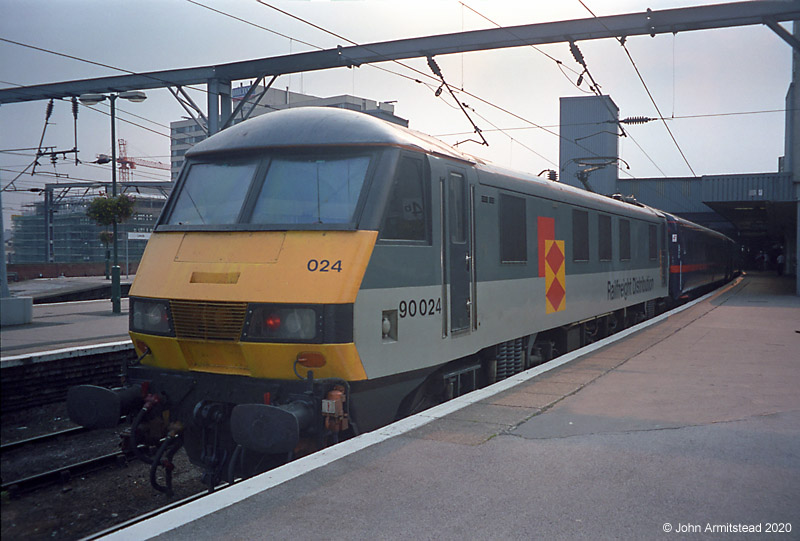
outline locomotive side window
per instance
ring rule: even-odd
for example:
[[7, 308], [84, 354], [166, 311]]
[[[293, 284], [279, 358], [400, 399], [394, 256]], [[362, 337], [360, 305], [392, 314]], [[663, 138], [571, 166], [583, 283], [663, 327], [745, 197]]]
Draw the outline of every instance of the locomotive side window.
[[598, 245], [599, 259], [601, 261], [610, 261], [612, 258], [612, 239], [611, 218], [609, 215], [598, 215], [598, 227], [599, 241]]
[[199, 163], [192, 165], [172, 210], [168, 223], [175, 225], [216, 225], [236, 223], [249, 187], [258, 166], [258, 162], [236, 163]]
[[404, 155], [399, 162], [397, 173], [394, 180], [390, 197], [388, 201], [381, 234], [381, 239], [390, 240], [427, 241], [427, 219], [428, 211], [424, 188], [423, 164], [420, 159]]
[[622, 261], [631, 259], [631, 246], [630, 225], [630, 221], [625, 219], [619, 219], [619, 234], [620, 256], [620, 260]]
[[271, 161], [264, 181], [255, 203], [250, 222], [256, 224], [326, 224], [351, 222], [367, 172], [370, 160], [369, 156], [331, 157], [298, 156], [294, 157], [275, 157]]
[[449, 187], [450, 223], [450, 231], [451, 241], [457, 243], [462, 243], [466, 242], [466, 227], [465, 220], [466, 216], [465, 187], [465, 180], [463, 175], [459, 173], [450, 172]]
[[499, 231], [500, 257], [502, 263], [522, 263], [527, 262], [527, 244], [526, 203], [524, 198], [501, 194], [499, 200], [499, 218], [500, 226]]
[[649, 251], [649, 260], [656, 260], [658, 256], [657, 226], [653, 225], [648, 225]]
[[588, 212], [573, 209], [572, 214], [572, 225], [573, 233], [572, 237], [573, 255], [573, 261], [588, 261], [590, 252], [589, 245], [589, 227]]

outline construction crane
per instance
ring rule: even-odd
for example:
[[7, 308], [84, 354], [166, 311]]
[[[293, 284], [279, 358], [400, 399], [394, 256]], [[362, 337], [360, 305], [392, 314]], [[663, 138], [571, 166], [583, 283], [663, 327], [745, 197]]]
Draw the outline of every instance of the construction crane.
[[130, 179], [130, 170], [134, 169], [138, 166], [141, 166], [169, 171], [172, 167], [167, 164], [127, 156], [127, 144], [126, 140], [120, 138], [118, 141], [119, 145], [119, 155], [118, 159], [120, 178], [121, 182], [128, 182]]
[[[127, 141], [121, 138], [118, 140], [119, 148], [119, 155], [117, 158], [117, 162], [119, 169], [119, 174], [120, 182], [130, 182], [130, 171], [138, 166], [170, 171], [171, 167], [169, 164], [147, 160], [140, 158], [131, 157], [127, 155]], [[111, 163], [111, 157], [104, 154], [99, 154], [95, 163], [101, 164]]]

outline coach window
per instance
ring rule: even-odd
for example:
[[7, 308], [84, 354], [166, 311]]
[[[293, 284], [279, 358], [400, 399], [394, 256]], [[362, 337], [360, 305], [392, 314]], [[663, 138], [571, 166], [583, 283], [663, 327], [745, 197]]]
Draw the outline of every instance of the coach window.
[[427, 219], [428, 211], [424, 188], [424, 174], [423, 163], [421, 159], [409, 156], [403, 156], [400, 160], [385, 214], [381, 235], [383, 240], [428, 241]]
[[527, 263], [527, 244], [526, 203], [524, 198], [501, 194], [499, 200], [499, 219], [500, 223], [499, 232], [500, 255], [501, 263]]
[[619, 219], [619, 235], [620, 257], [620, 261], [630, 260], [631, 254], [630, 221], [625, 219]]
[[588, 261], [590, 252], [589, 245], [589, 228], [588, 211], [572, 210], [572, 221], [573, 233], [572, 237], [573, 253], [573, 261]]
[[611, 261], [612, 257], [612, 239], [611, 218], [609, 215], [598, 215], [598, 230], [599, 240], [598, 244], [599, 248], [599, 261]]
[[655, 225], [648, 225], [649, 251], [649, 260], [656, 260], [658, 256], [657, 228]]

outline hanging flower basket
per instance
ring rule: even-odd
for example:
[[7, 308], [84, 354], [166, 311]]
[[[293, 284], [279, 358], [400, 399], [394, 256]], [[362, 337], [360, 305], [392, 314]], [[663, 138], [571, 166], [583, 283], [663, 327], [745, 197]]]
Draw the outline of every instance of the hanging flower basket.
[[124, 221], [133, 214], [135, 199], [127, 194], [122, 194], [115, 197], [111, 196], [101, 196], [94, 199], [89, 205], [86, 212], [87, 216], [100, 225], [107, 226], [116, 223], [120, 223]]
[[107, 247], [113, 242], [113, 233], [109, 231], [101, 231], [98, 236], [101, 242]]

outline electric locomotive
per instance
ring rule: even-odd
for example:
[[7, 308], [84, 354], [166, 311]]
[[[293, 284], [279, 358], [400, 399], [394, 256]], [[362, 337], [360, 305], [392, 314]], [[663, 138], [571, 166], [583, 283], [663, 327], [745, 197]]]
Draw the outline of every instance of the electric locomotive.
[[[280, 111], [254, 118], [203, 141], [186, 153], [186, 163], [147, 246], [130, 293], [130, 335], [140, 359], [126, 370], [127, 387], [115, 390], [84, 386], [71, 389], [68, 401], [71, 418], [84, 426], [109, 426], [131, 413], [131, 445], [159, 450], [142, 456], [156, 469], [184, 443], [190, 460], [203, 469], [208, 485], [252, 474], [337, 441], [341, 436], [361, 433], [523, 370], [651, 315], [666, 301], [687, 292], [688, 280], [671, 286], [674, 266], [694, 253], [678, 239], [703, 231], [662, 212], [490, 165], [426, 135], [359, 113], [339, 109], [310, 107]], [[711, 248], [729, 241], [710, 232], [704, 239]], [[702, 258], [722, 253], [708, 248]]]

